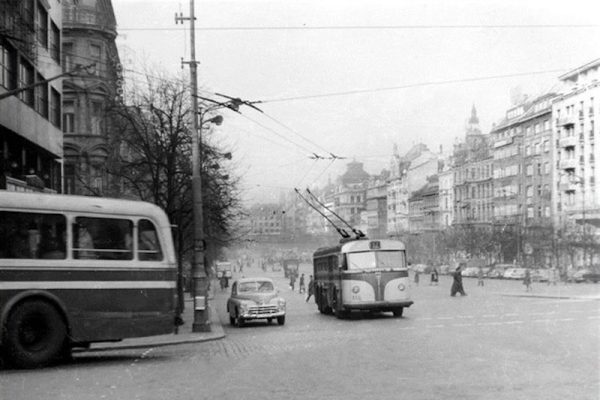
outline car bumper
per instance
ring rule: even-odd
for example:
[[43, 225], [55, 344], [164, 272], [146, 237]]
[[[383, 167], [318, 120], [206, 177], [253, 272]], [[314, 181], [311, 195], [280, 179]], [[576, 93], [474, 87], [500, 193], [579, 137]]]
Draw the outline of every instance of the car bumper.
[[239, 316], [247, 320], [256, 319], [275, 318], [280, 317], [285, 315], [285, 311], [262, 312], [255, 312], [249, 311], [244, 313], [243, 313]]

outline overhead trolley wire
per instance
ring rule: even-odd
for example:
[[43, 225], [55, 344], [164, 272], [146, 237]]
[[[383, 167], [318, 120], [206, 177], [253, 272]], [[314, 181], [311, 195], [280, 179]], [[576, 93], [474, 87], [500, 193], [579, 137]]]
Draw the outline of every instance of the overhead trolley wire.
[[482, 81], [487, 80], [500, 79], [524, 76], [547, 74], [552, 73], [563, 72], [567, 69], [553, 69], [549, 70], [546, 70], [487, 76], [470, 78], [451, 79], [447, 80], [431, 81], [379, 88], [363, 89], [317, 94], [291, 97], [275, 98], [257, 101], [257, 104], [262, 104], [280, 102], [303, 100], [360, 94], [378, 92], [406, 89], [418, 87], [450, 84]]
[[[408, 25], [332, 25], [310, 26], [306, 25], [300, 26], [254, 26], [208, 27], [196, 26], [197, 31], [325, 31], [356, 30], [440, 30], [450, 29], [454, 30], [459, 29], [593, 29], [600, 28], [600, 24], [448, 24], [444, 25], [438, 24], [432, 24]], [[116, 29], [119, 31], [182, 31], [186, 29], [182, 28], [159, 27], [123, 27]]]

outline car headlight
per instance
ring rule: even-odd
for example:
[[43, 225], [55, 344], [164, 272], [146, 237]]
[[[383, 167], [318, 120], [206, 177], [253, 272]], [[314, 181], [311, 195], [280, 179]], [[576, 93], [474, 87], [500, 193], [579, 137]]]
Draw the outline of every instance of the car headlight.
[[246, 302], [241, 302], [240, 305], [240, 311], [242, 314], [247, 313], [249, 308], [249, 304]]
[[283, 298], [279, 298], [277, 302], [279, 310], [285, 310], [286, 305], [286, 301]]
[[404, 291], [406, 288], [404, 284], [402, 283], [401, 282], [398, 286], [398, 288], [400, 291]]

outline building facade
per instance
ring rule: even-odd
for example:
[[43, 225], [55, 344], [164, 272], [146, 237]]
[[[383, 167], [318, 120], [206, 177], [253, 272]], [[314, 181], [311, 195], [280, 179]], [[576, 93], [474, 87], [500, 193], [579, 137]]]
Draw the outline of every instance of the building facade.
[[62, 13], [60, 0], [5, 0], [0, 3], [0, 97], [0, 161], [0, 189], [24, 191], [36, 191], [61, 192], [63, 147], [63, 138], [61, 130], [62, 73], [60, 40], [62, 28]]
[[115, 40], [117, 35], [115, 15], [110, 0], [63, 0], [62, 5], [64, 14], [62, 47], [64, 53], [63, 62], [65, 71], [79, 70], [76, 74], [64, 80], [63, 93], [63, 117], [65, 172], [65, 193], [103, 195], [111, 194], [109, 189], [111, 185], [107, 171], [107, 164], [112, 161], [111, 152], [119, 150], [111, 145], [111, 123], [107, 115], [114, 103], [120, 101], [120, 92], [122, 83], [121, 66]]
[[564, 87], [561, 94], [557, 96], [552, 106], [553, 127], [554, 159], [555, 184], [552, 188], [554, 196], [553, 208], [556, 223], [561, 226], [569, 220], [581, 224], [589, 224], [600, 227], [600, 191], [597, 184], [600, 178], [600, 166], [596, 162], [600, 156], [600, 145], [597, 140], [598, 136], [597, 122], [599, 113], [600, 97], [600, 58], [560, 76], [560, 80]]

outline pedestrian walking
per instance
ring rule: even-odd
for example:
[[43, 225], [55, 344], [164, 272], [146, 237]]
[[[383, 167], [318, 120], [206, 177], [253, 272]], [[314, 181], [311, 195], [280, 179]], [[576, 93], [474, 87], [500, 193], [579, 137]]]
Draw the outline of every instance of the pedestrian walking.
[[431, 280], [430, 285], [438, 285], [439, 279], [439, 275], [437, 269], [434, 267], [431, 273]]
[[530, 270], [526, 268], [525, 273], [523, 280], [523, 284], [524, 284], [526, 288], [526, 292], [532, 291], [531, 290], [531, 277]]
[[418, 287], [419, 281], [419, 272], [417, 269], [415, 272], [414, 281], [415, 285], [417, 285]]
[[483, 287], [484, 285], [484, 279], [483, 281], [484, 276], [482, 267], [479, 267], [478, 272], [478, 276], [477, 274], [478, 280], [477, 285]]
[[314, 282], [313, 277], [311, 274], [309, 278], [308, 289], [308, 294], [306, 300], [307, 303], [311, 297], [314, 293]]
[[295, 273], [290, 273], [290, 287], [293, 292], [295, 288], [295, 286], [296, 277]]
[[304, 293], [306, 292], [305, 281], [305, 274], [303, 273], [300, 278], [299, 281], [299, 293]]
[[453, 297], [457, 294], [455, 293], [460, 293], [462, 297], [467, 295], [466, 294], [463, 287], [462, 278], [461, 268], [462, 267], [458, 266], [453, 274], [453, 283], [451, 289], [451, 296]]

